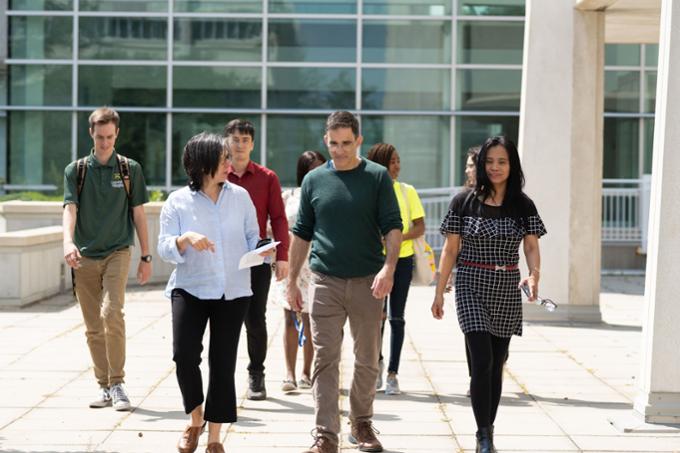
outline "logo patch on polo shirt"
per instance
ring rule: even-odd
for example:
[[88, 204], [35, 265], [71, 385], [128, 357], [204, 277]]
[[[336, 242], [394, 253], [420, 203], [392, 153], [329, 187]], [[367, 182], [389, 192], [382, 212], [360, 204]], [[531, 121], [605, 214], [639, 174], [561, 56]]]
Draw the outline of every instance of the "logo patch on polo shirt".
[[120, 173], [113, 173], [112, 177], [111, 186], [113, 188], [123, 188], [124, 186]]

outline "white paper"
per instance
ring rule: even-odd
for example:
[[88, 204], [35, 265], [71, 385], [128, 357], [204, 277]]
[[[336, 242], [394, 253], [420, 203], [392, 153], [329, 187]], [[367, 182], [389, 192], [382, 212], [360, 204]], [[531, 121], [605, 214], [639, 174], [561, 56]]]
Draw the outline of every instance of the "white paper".
[[265, 258], [262, 256], [260, 254], [276, 247], [281, 241], [274, 241], [248, 252], [241, 257], [239, 263], [239, 269], [243, 269], [259, 265], [263, 263]]

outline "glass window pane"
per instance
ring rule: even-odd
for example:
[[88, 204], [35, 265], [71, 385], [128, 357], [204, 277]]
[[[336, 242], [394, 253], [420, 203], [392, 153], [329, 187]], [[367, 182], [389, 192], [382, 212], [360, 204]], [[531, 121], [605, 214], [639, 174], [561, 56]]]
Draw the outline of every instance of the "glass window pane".
[[119, 17], [80, 17], [79, 54], [81, 59], [108, 59], [165, 60], [167, 53], [167, 23], [166, 19]]
[[442, 69], [364, 69], [362, 77], [362, 108], [369, 110], [448, 110], [450, 106], [450, 70]]
[[10, 0], [9, 5], [9, 10], [73, 10], [73, 0]]
[[605, 65], [610, 66], [636, 66], [640, 65], [640, 44], [605, 44]]
[[90, 66], [80, 65], [79, 70], [79, 91], [78, 96], [80, 105], [93, 106], [105, 105], [150, 107], [166, 105], [166, 67], [138, 66]]
[[450, 116], [383, 116], [363, 115], [362, 120], [362, 127], [364, 140], [361, 151], [362, 155], [366, 155], [372, 145], [382, 142], [389, 143], [395, 146], [399, 152], [401, 163], [401, 171], [399, 180], [420, 188], [445, 187], [450, 186]]
[[639, 120], [636, 118], [604, 118], [604, 139], [603, 178], [607, 179], [622, 178], [639, 178], [639, 173], [638, 167], [639, 161], [638, 139], [639, 135]]
[[72, 79], [72, 67], [64, 65], [9, 65], [9, 81], [10, 105], [71, 105]]
[[268, 108], [299, 108], [322, 109], [351, 109], [355, 107], [356, 71], [352, 68], [270, 68], [268, 78]]
[[167, 0], [80, 0], [79, 5], [79, 9], [82, 11], [108, 11], [141, 12], [168, 12], [168, 4]]
[[640, 86], [640, 73], [636, 71], [605, 71], [605, 101], [604, 108], [606, 112], [639, 112]]
[[353, 14], [357, 12], [356, 0], [347, 0], [343, 1], [333, 0], [269, 0], [269, 13], [280, 13], [335, 14]]
[[226, 124], [233, 119], [240, 118], [251, 121], [255, 127], [255, 147], [251, 154], [252, 161], [260, 162], [260, 149], [259, 145], [260, 131], [260, 115], [217, 114], [201, 113], [179, 113], [173, 115], [172, 151], [173, 155], [172, 170], [172, 185], [184, 186], [188, 182], [182, 163], [182, 155], [184, 147], [188, 140], [193, 136], [204, 131], [214, 133], [221, 135]]
[[654, 118], [646, 118], [643, 120], [644, 124], [644, 147], [643, 154], [644, 152], [643, 173], [646, 174], [652, 174], [653, 145], [654, 129], [655, 122]]
[[525, 0], [459, 0], [459, 14], [463, 15], [486, 16], [524, 16], [525, 12]]
[[258, 20], [234, 19], [200, 19], [184, 18], [174, 20], [174, 59], [179, 60], [214, 61], [262, 61], [262, 22]]
[[393, 20], [387, 21], [365, 21], [363, 37], [363, 61], [371, 63], [391, 62], [396, 63], [426, 63], [445, 64], [451, 62], [451, 21], [441, 21]]
[[68, 17], [9, 16], [9, 44], [10, 58], [23, 59], [72, 59], [72, 18]]
[[457, 87], [457, 109], [464, 110], [481, 110], [512, 111], [519, 110], [520, 104], [521, 80], [521, 70], [512, 70], [464, 69], [458, 70]]
[[656, 95], [657, 75], [657, 71], [647, 71], [645, 75], [645, 112], [653, 113], [655, 110]]
[[523, 22], [501, 22], [459, 21], [458, 32], [458, 63], [497, 64], [522, 64], [524, 28]]
[[456, 165], [456, 172], [454, 185], [459, 186], [463, 185], [465, 178], [464, 172], [467, 155], [467, 150], [471, 147], [480, 145], [489, 137], [500, 135], [505, 135], [517, 145], [519, 126], [519, 116], [498, 117], [494, 116], [486, 117], [481, 116], [467, 117], [463, 116], [456, 118], [456, 141], [455, 145]]
[[299, 20], [278, 19], [269, 21], [269, 47], [268, 57], [270, 61], [302, 61], [325, 62], [356, 62], [356, 22], [345, 20]]
[[451, 0], [364, 0], [364, 14], [417, 15], [438, 16], [451, 15]]
[[232, 13], [258, 13], [262, 12], [262, 8], [263, 0], [175, 0], [174, 7], [174, 12], [209, 12]]
[[[133, 159], [141, 164], [147, 185], [165, 185], [165, 141], [166, 115], [162, 113], [119, 112], [121, 118], [119, 135], [115, 147], [116, 151], [125, 156]], [[78, 157], [88, 155], [93, 146], [92, 139], [88, 132], [88, 118], [91, 112], [78, 112]]]
[[645, 44], [645, 65], [649, 67], [658, 67], [658, 58], [659, 48], [658, 44]]
[[259, 108], [261, 104], [261, 68], [194, 67], [173, 67], [173, 104], [177, 107], [193, 107], [232, 108], [236, 106], [247, 108]]
[[9, 184], [54, 184], [60, 193], [63, 189], [63, 173], [65, 166], [71, 161], [71, 112], [12, 111], [8, 113], [9, 117]]
[[296, 187], [296, 165], [300, 154], [306, 150], [313, 150], [321, 152], [328, 159], [329, 155], [323, 141], [325, 130], [326, 115], [321, 116], [313, 115], [270, 115], [267, 119], [267, 166], [276, 172], [283, 187]]

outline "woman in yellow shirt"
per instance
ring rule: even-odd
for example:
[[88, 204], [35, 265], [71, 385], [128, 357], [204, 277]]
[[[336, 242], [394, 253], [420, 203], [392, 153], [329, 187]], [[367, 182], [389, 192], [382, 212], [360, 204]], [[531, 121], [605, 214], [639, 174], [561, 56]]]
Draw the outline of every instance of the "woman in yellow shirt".
[[[393, 181], [395, 194], [400, 208], [403, 226], [402, 232], [403, 238], [398, 261], [394, 275], [394, 282], [392, 290], [386, 301], [385, 305], [391, 329], [390, 344], [390, 355], [385, 390], [385, 395], [398, 395], [400, 391], [397, 377], [402, 347], [404, 342], [405, 312], [405, 306], [412, 277], [414, 263], [413, 259], [414, 253], [413, 240], [423, 235], [425, 231], [424, 212], [421, 202], [414, 187], [397, 181], [400, 171], [400, 157], [394, 145], [383, 143], [377, 143], [369, 151], [367, 158], [386, 167]], [[380, 371], [376, 385], [376, 389], [382, 387], [382, 376], [384, 369], [383, 355], [381, 351], [379, 365]], [[382, 328], [384, 332], [384, 319]]]

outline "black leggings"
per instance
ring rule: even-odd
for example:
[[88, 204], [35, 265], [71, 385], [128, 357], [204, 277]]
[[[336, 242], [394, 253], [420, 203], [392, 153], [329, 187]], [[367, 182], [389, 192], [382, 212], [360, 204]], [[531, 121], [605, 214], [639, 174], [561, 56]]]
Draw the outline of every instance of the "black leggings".
[[502, 380], [503, 366], [507, 356], [510, 338], [497, 337], [487, 332], [471, 332], [465, 335], [467, 346], [470, 353], [471, 375], [470, 390], [472, 407], [478, 428], [493, 426], [499, 404], [502, 391]]

